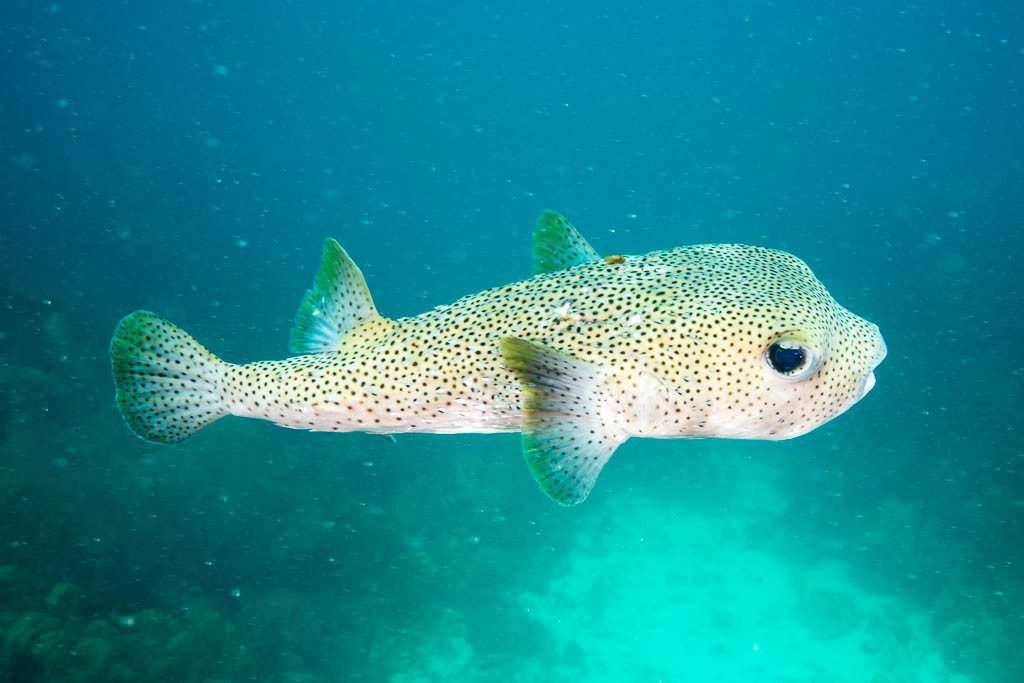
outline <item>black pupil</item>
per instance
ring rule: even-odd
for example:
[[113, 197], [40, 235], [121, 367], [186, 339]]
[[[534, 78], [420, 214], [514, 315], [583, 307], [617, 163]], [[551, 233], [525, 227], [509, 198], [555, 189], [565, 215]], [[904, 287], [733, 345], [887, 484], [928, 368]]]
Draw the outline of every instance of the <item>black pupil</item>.
[[806, 359], [806, 354], [804, 348], [796, 347], [784, 346], [778, 343], [773, 343], [768, 350], [768, 359], [773, 368], [781, 373], [788, 374], [800, 368], [804, 363]]

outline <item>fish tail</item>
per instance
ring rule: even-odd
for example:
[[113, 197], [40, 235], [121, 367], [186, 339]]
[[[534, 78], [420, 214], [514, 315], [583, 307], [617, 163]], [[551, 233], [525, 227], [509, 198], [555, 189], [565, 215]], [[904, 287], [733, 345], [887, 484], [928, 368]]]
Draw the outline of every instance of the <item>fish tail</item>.
[[122, 416], [131, 430], [145, 440], [158, 443], [175, 443], [228, 413], [220, 388], [223, 370], [230, 365], [215, 356], [183, 330], [153, 313], [139, 310], [125, 316], [118, 324], [110, 345], [110, 356], [116, 388], [116, 401]]

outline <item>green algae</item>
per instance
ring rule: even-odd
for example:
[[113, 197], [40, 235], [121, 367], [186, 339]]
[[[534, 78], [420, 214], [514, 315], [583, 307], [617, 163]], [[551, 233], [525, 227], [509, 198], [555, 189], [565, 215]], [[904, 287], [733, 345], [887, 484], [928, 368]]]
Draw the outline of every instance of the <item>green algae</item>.
[[62, 581], [52, 588], [38, 610], [27, 611], [0, 627], [0, 680], [43, 681], [58, 683], [98, 683], [106, 681], [153, 680], [183, 681], [234, 680], [251, 663], [246, 646], [240, 642], [235, 626], [201, 600], [188, 600], [182, 610], [172, 614], [148, 609], [129, 619], [88, 619], [82, 615], [77, 601], [67, 597], [78, 593], [78, 587]]

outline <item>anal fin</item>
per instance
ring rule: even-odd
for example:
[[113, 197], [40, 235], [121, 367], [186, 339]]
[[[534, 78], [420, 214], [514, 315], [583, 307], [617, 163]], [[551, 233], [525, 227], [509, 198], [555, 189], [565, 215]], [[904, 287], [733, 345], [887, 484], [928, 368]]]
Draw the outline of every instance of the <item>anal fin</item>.
[[535, 343], [512, 337], [501, 339], [501, 351], [505, 364], [515, 373], [523, 388], [522, 448], [530, 470], [546, 495], [562, 505], [575, 505], [586, 499], [603, 467], [618, 446], [628, 438], [627, 432], [606, 418], [614, 412], [606, 409], [606, 373], [604, 369]]

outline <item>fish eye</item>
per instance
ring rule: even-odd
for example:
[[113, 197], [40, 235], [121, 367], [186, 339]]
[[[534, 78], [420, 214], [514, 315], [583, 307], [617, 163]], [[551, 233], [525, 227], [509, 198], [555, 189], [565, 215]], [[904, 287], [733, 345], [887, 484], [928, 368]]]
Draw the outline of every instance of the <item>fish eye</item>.
[[765, 351], [764, 356], [766, 364], [778, 375], [784, 379], [791, 381], [803, 379], [809, 375], [819, 366], [819, 354], [809, 345], [801, 341], [789, 339], [781, 339], [771, 344]]

